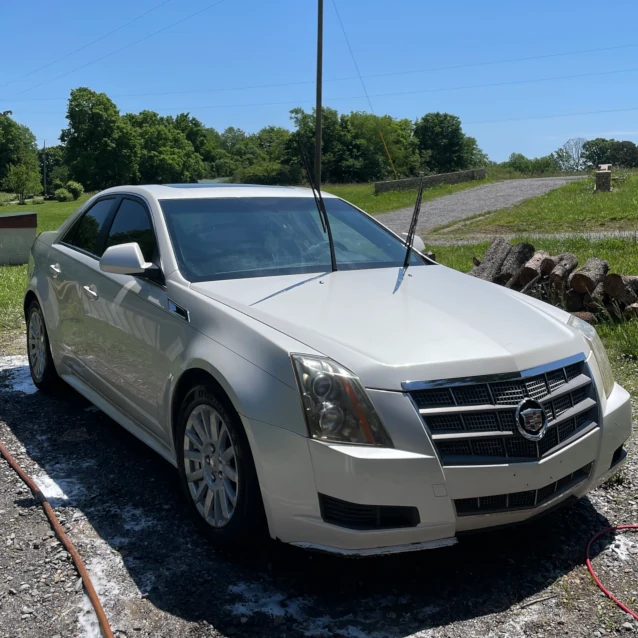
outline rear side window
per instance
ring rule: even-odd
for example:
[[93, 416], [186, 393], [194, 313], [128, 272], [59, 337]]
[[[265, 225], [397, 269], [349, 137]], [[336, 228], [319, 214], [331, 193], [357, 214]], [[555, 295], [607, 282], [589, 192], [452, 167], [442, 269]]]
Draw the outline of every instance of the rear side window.
[[107, 247], [134, 242], [139, 245], [144, 257], [147, 262], [152, 262], [156, 253], [156, 239], [148, 212], [145, 206], [135, 200], [123, 199], [111, 226], [107, 241]]
[[95, 204], [83, 215], [79, 221], [64, 238], [64, 242], [98, 257], [102, 254], [101, 238], [104, 227], [114, 203], [115, 199], [107, 199], [99, 201]]

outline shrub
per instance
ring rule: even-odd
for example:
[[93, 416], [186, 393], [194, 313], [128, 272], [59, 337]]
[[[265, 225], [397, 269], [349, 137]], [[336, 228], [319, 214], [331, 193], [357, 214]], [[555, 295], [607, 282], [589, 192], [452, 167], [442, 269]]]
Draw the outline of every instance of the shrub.
[[66, 185], [66, 189], [70, 192], [74, 200], [76, 200], [82, 195], [84, 191], [84, 187], [79, 182], [73, 181], [68, 181]]
[[52, 183], [52, 187], [54, 191], [65, 188], [65, 182], [64, 182], [59, 179], [53, 179]]
[[18, 195], [19, 203], [23, 205], [28, 195], [40, 193], [41, 189], [38, 171], [31, 166], [23, 165], [10, 165], [8, 171], [7, 176], [4, 181], [4, 189], [15, 192]]
[[68, 202], [74, 199], [73, 195], [65, 188], [59, 188], [55, 190], [54, 195], [55, 199], [59, 202]]

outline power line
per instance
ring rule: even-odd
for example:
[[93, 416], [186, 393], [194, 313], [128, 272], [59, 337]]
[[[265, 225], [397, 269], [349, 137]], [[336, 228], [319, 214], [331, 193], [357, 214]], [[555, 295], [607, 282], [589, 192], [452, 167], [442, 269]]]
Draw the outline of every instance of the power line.
[[70, 57], [112, 35], [153, 12], [172, 1], [173, 0], [164, 0], [164, 1], [109, 32], [69, 53], [55, 60], [28, 72], [3, 84], [0, 84], [0, 88], [7, 86], [41, 71], [54, 65]]
[[592, 111], [586, 111], [566, 113], [534, 116], [528, 116], [495, 120], [487, 120], [466, 122], [465, 124], [479, 124], [500, 123], [529, 120], [569, 117], [584, 115], [588, 115], [612, 113], [638, 111], [638, 107], [630, 107], [630, 108], [598, 110]]
[[346, 32], [337, 7], [335, 0], [331, 0], [340, 26], [349, 51], [359, 79], [372, 113], [374, 114], [374, 109], [367, 90], [361, 73], [348, 37]]
[[[369, 94], [366, 90], [364, 95], [338, 96], [326, 98], [331, 101], [337, 101], [355, 99], [365, 99], [370, 103], [372, 97], [398, 97], [419, 94], [498, 87], [529, 84], [558, 80], [578, 79], [589, 77], [625, 73], [638, 72], [638, 67], [635, 68], [560, 76], [554, 76], [525, 80], [518, 80], [494, 83], [456, 86], [451, 87], [420, 89], [409, 91]], [[311, 101], [303, 99], [269, 102], [245, 103], [206, 105], [176, 106], [154, 109], [158, 111], [190, 111], [198, 109], [237, 108], [297, 104]], [[54, 114], [45, 112], [30, 112], [30, 114]]]
[[[371, 112], [375, 114], [373, 106], [358, 65], [352, 48], [343, 23], [336, 4], [335, 0], [331, 0], [344, 37], [350, 53], [351, 57], [359, 78], [362, 87], [369, 105]], [[379, 134], [389, 162], [396, 179], [398, 179], [398, 175], [393, 161], [391, 155], [380, 127], [379, 128]]]
[[[627, 107], [629, 108], [610, 109], [553, 114], [549, 114], [534, 116], [528, 116], [490, 120], [467, 121], [463, 124], [482, 124], [503, 123], [520, 121], [578, 116], [638, 111], [638, 107]], [[249, 104], [219, 105], [207, 107], [192, 107], [195, 108], [238, 108], [248, 106], [260, 106], [285, 105], [314, 102], [312, 99], [292, 102], [270, 102], [258, 104]], [[330, 100], [349, 99], [366, 99], [365, 96], [352, 96], [340, 98], [330, 98]], [[51, 114], [40, 112], [31, 112], [28, 114]], [[175, 110], [180, 109], [159, 109], [160, 111]]]
[[557, 80], [575, 79], [589, 77], [634, 72], [638, 71], [638, 66], [636, 68], [578, 74], [559, 76], [551, 76], [543, 78], [520, 80], [492, 83], [439, 88], [429, 89], [420, 89], [412, 91], [374, 94], [371, 97], [385, 97], [402, 96], [418, 94], [482, 88], [488, 88], [536, 83]]
[[408, 74], [450, 70], [509, 63], [529, 61], [574, 55], [615, 50], [638, 47], [638, 43], [610, 47], [598, 48], [574, 51], [550, 54], [537, 55], [533, 56], [474, 63], [467, 63], [456, 65], [441, 67], [421, 69], [416, 71], [403, 71], [388, 73], [373, 74], [365, 77], [382, 77]]
[[[328, 79], [323, 82], [333, 82], [348, 81], [363, 78], [369, 78], [388, 77], [457, 69], [542, 59], [596, 52], [609, 51], [637, 47], [638, 43], [625, 45], [542, 55], [485, 62], [472, 63], [443, 67], [437, 67], [367, 75]], [[246, 90], [268, 88], [279, 88], [291, 86], [312, 85], [315, 81], [294, 81], [290, 82], [241, 86], [235, 87], [219, 87], [207, 89], [198, 89], [183, 91], [173, 91], [113, 94], [112, 98], [127, 97], [142, 97], [172, 95], [182, 95]], [[0, 101], [24, 102], [37, 101], [66, 101], [69, 97], [60, 97], [56, 98], [31, 98], [19, 100], [12, 98], [7, 98]], [[107, 57], [144, 40], [144, 38], [104, 56]], [[68, 72], [67, 75], [104, 58], [100, 58], [83, 66]], [[555, 79], [565, 79], [571, 77], [586, 77], [586, 73], [581, 76], [563, 76]], [[616, 73], [625, 71], [612, 71], [600, 73]], [[146, 37], [150, 37], [160, 32], [158, 31]], [[205, 11], [215, 5], [202, 9]], [[198, 15], [194, 14], [184, 20]], [[164, 28], [169, 28], [177, 23]], [[51, 81], [63, 76], [59, 76]], [[32, 87], [29, 91], [36, 87]]]
[[83, 69], [133, 46], [149, 39], [154, 36], [197, 16], [225, 2], [225, 0], [220, 0], [207, 6], [202, 9], [164, 27], [153, 32], [144, 37], [134, 41], [122, 47], [82, 65], [48, 80], [17, 93], [16, 95], [21, 95], [53, 81], [69, 75], [79, 70]]

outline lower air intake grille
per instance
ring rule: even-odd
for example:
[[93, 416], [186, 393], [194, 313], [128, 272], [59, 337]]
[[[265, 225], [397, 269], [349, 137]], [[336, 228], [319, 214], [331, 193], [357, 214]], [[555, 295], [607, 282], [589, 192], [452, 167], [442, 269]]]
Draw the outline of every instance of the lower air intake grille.
[[321, 494], [319, 494], [319, 500], [322, 519], [326, 522], [346, 528], [360, 530], [387, 529], [396, 528], [415, 527], [421, 522], [417, 507], [401, 506], [384, 506], [364, 505], [352, 503]]
[[564, 477], [537, 490], [532, 490], [507, 494], [473, 498], [459, 499], [454, 500], [457, 516], [466, 516], [527, 509], [540, 505], [556, 495], [566, 492], [585, 480], [589, 477], [593, 464], [591, 463]]

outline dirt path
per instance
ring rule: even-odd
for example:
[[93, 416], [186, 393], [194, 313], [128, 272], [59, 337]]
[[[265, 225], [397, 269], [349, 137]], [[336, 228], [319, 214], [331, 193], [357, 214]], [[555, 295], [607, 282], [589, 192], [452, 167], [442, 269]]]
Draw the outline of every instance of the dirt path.
[[[271, 542], [233, 556], [214, 549], [198, 535], [187, 514], [173, 468], [73, 391], [49, 398], [33, 390], [24, 358], [0, 356], [0, 437], [40, 485], [64, 519], [68, 534], [86, 561], [117, 637], [173, 638], [254, 637], [420, 638], [602, 636], [634, 631], [638, 626], [603, 597], [592, 584], [583, 564], [585, 545], [594, 532], [610, 524], [638, 521], [636, 472], [638, 461], [633, 440], [624, 480], [593, 492], [589, 498], [567, 506], [535, 522], [517, 528], [463, 537], [456, 547], [387, 558], [348, 560], [313, 554]], [[73, 636], [99, 638], [94, 619], [66, 557], [51, 538], [39, 507], [0, 460], [0, 637], [47, 638]], [[609, 538], [595, 548], [595, 563], [605, 581], [626, 601], [633, 598], [638, 570], [638, 538], [631, 535]]]
[[[422, 204], [417, 233], [485, 212], [506, 208], [527, 199], [541, 195], [581, 178], [577, 177], [557, 177], [553, 178], [542, 178], [511, 180], [487, 184], [455, 193]], [[405, 208], [393, 212], [377, 215], [376, 219], [398, 233], [407, 232], [413, 210], [412, 208]]]

